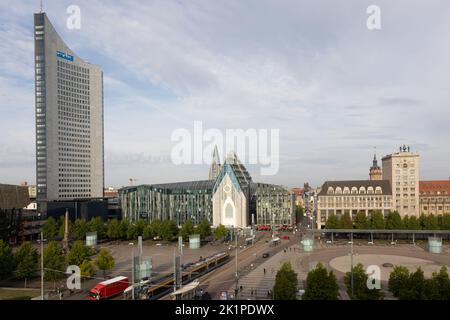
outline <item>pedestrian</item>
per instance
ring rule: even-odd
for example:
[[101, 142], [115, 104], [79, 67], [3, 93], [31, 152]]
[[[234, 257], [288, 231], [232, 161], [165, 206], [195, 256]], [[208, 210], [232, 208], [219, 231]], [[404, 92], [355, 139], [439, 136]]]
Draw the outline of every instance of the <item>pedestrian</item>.
[[265, 268], [263, 270], [265, 276], [266, 272], [266, 269]]
[[241, 293], [243, 289], [242, 285], [241, 284], [240, 289]]
[[253, 295], [253, 287], [251, 290], [251, 295]]

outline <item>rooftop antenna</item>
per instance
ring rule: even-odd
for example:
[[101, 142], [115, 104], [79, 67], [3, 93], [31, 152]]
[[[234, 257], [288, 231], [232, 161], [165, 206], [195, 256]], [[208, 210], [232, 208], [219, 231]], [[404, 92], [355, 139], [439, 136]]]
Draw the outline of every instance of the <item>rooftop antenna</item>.
[[40, 0], [40, 13], [44, 12], [43, 11], [43, 0]]

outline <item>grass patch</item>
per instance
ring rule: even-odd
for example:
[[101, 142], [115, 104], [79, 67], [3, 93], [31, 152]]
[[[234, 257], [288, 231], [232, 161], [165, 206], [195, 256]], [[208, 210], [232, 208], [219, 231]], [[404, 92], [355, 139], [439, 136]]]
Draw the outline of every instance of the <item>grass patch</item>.
[[0, 300], [29, 300], [35, 297], [40, 296], [40, 291], [38, 290], [17, 289], [11, 288], [6, 289], [4, 288], [0, 288]]

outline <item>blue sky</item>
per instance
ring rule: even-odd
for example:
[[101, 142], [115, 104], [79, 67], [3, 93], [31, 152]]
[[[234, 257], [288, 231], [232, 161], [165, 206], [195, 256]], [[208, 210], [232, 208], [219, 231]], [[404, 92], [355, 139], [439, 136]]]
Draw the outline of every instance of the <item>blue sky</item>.
[[[254, 180], [296, 186], [308, 181], [314, 185], [336, 179], [367, 179], [374, 148], [380, 156], [396, 151], [401, 144], [408, 144], [421, 155], [421, 179], [448, 179], [450, 175], [450, 150], [448, 140], [450, 136], [450, 3], [446, 1], [299, 1], [236, 0], [192, 1], [73, 1], [44, 1], [44, 8], [61, 37], [81, 58], [102, 66], [104, 72], [105, 142], [105, 184], [120, 187], [128, 184], [128, 178], [138, 179], [137, 183], [154, 183], [201, 179], [207, 178], [207, 167], [200, 165], [176, 166], [170, 162], [171, 133], [178, 128], [192, 129], [195, 120], [202, 120], [205, 128], [280, 129], [280, 169], [277, 175], [260, 177], [257, 168], [249, 167]], [[33, 13], [39, 10], [39, 1], [1, 0], [0, 5], [0, 182], [17, 184], [22, 181], [35, 182], [34, 147]], [[366, 7], [375, 3], [381, 8], [382, 30], [371, 31], [366, 28]], [[73, 3], [81, 8], [81, 30], [66, 29], [66, 8]]]

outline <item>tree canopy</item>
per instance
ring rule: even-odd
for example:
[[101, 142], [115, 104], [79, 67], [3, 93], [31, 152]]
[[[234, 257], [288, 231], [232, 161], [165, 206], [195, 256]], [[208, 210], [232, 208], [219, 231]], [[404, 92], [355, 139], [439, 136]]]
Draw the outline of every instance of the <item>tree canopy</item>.
[[339, 289], [336, 278], [332, 270], [328, 272], [326, 268], [320, 263], [318, 263], [315, 268], [310, 271], [307, 276], [305, 292], [302, 299], [305, 300], [337, 300], [339, 296]]
[[297, 283], [298, 285], [297, 275], [292, 268], [291, 262], [285, 262], [277, 273], [276, 275], [274, 288], [273, 289], [274, 300], [297, 300]]

